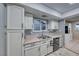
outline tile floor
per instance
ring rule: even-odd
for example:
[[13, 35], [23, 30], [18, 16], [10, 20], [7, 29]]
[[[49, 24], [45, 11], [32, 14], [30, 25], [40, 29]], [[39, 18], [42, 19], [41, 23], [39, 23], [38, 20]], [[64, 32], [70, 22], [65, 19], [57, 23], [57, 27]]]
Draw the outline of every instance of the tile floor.
[[79, 54], [79, 40], [75, 40], [77, 39], [73, 40], [72, 40], [66, 43], [65, 42], [65, 46], [66, 48], [71, 50], [74, 51], [74, 52]]
[[63, 48], [61, 48], [55, 52], [52, 53], [47, 56], [77, 56], [79, 55], [75, 53], [68, 50], [69, 49]]

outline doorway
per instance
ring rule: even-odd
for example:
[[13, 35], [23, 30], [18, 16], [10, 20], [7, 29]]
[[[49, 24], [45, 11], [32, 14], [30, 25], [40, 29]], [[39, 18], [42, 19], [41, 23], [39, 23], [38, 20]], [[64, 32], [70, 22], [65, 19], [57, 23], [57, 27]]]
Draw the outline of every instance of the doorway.
[[79, 54], [79, 21], [76, 21], [68, 22], [66, 20], [65, 25], [68, 26], [68, 33], [65, 33], [65, 48], [66, 48], [78, 54]]

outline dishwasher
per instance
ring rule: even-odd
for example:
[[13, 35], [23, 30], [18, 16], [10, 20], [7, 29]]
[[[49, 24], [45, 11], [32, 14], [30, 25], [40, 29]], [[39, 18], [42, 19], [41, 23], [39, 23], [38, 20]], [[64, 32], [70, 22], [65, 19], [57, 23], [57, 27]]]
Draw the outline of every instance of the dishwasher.
[[53, 52], [57, 51], [59, 48], [59, 39], [61, 38], [57, 37], [55, 39], [54, 37], [52, 42], [53, 46]]

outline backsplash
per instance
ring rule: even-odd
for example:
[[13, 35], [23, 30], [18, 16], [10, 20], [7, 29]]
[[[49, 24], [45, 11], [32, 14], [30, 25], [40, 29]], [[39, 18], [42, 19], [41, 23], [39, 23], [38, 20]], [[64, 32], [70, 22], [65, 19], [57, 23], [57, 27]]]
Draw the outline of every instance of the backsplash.
[[30, 35], [32, 31], [31, 29], [25, 29], [24, 31], [25, 35]]
[[27, 36], [28, 37], [37, 37], [43, 35], [55, 35], [62, 34], [57, 30], [53, 30], [51, 31], [47, 30], [49, 31], [37, 32], [32, 32], [32, 30], [31, 29], [27, 29], [23, 32], [25, 33], [24, 36], [25, 40]]

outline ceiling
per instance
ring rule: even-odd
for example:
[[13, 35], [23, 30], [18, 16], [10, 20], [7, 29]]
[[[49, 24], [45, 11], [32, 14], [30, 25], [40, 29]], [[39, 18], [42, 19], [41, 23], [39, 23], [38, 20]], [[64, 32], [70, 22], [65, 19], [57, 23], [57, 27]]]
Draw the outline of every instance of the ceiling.
[[[27, 4], [16, 4], [16, 5], [19, 5], [25, 8], [25, 11], [27, 15], [27, 13], [30, 13], [33, 14], [34, 17], [41, 18], [46, 20], [57, 20], [58, 21], [62, 19], [65, 19], [65, 20], [68, 19], [69, 21], [74, 21], [75, 19], [74, 19], [76, 17], [76, 18], [79, 18], [79, 12], [78, 11], [79, 9], [78, 9], [79, 8], [79, 3], [69, 4], [69, 3], [39, 3], [43, 5], [43, 7], [40, 5], [39, 4], [35, 4], [34, 5], [30, 3], [28, 6]], [[63, 14], [69, 15], [69, 16], [65, 17], [66, 18], [58, 17], [54, 15], [53, 14], [47, 13], [47, 11], [50, 11], [50, 8], [52, 10], [51, 13], [53, 13], [53, 10], [57, 11], [62, 16], [63, 16]], [[39, 6], [40, 6], [40, 8], [43, 8], [41, 10], [39, 10]], [[47, 17], [42, 17], [43, 15], [46, 15]], [[73, 10], [73, 12], [70, 12], [70, 13], [68, 11], [70, 11]], [[49, 9], [46, 9], [46, 7]], [[68, 12], [67, 14], [65, 13]], [[75, 9], [77, 9], [76, 11]], [[44, 12], [44, 10], [46, 11]], [[77, 12], [76, 14], [75, 12]], [[79, 19], [76, 19], [79, 20]], [[75, 14], [73, 15], [73, 14]], [[34, 8], [33, 7], [34, 7]], [[45, 7], [45, 8], [44, 7]], [[45, 9], [46, 9], [46, 10]], [[42, 10], [43, 10], [43, 11]], [[75, 11], [74, 10], [75, 10]], [[54, 13], [55, 13], [55, 12]], [[71, 18], [72, 18], [72, 19]], [[70, 20], [71, 19], [71, 20]]]
[[70, 18], [66, 18], [65, 20], [69, 22], [74, 22], [79, 21], [79, 16], [77, 16]]
[[47, 6], [49, 8], [53, 9], [62, 14], [74, 9], [79, 8], [79, 3], [71, 3], [73, 4], [67, 3], [43, 3], [43, 5]]
[[[26, 14], [29, 13], [30, 13], [36, 18], [41, 18], [46, 20], [47, 19], [52, 20], [50, 19], [54, 19], [55, 21], [55, 19], [58, 20], [59, 20], [59, 18], [55, 16], [53, 16], [49, 14], [36, 10], [29, 7], [26, 7], [25, 10]], [[43, 17], [43, 15], [46, 15], [46, 17]]]
[[[22, 8], [23, 6], [25, 10], [25, 14], [28, 14], [29, 13], [33, 15], [33, 17], [38, 18], [40, 18], [46, 20], [53, 20], [51, 19], [56, 20], [57, 20], [57, 21], [61, 19], [58, 17], [45, 12], [32, 8], [26, 5], [20, 4], [16, 4], [16, 3], [14, 4], [21, 6]], [[43, 17], [44, 14], [46, 17]]]

